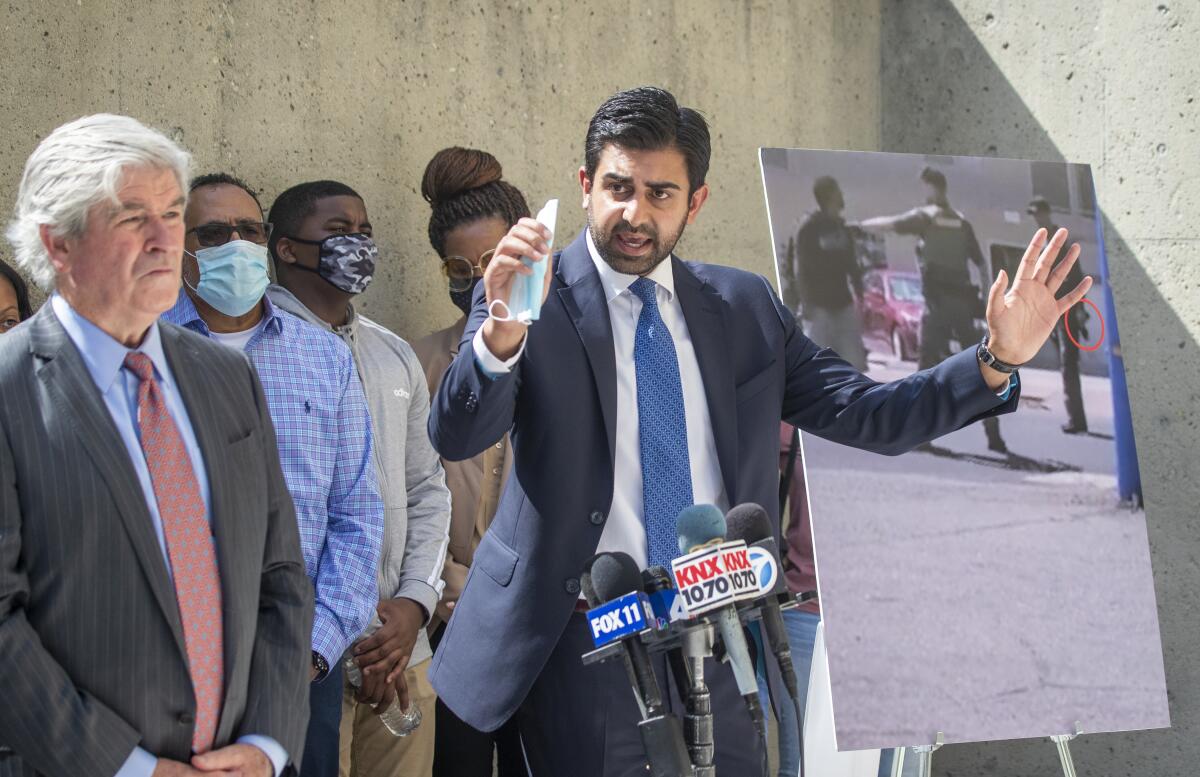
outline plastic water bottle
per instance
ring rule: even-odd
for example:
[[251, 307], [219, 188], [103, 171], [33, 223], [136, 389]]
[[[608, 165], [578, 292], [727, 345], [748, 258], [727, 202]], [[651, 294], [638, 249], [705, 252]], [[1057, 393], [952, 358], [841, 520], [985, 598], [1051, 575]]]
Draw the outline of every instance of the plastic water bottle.
[[[419, 707], [411, 701], [407, 709], [401, 709], [398, 696], [389, 707], [378, 716], [390, 733], [398, 737], [406, 736], [413, 732], [421, 723], [422, 717]], [[343, 662], [343, 670], [349, 683], [356, 688], [360, 688], [362, 684], [362, 676], [361, 671], [352, 656], [347, 656]]]

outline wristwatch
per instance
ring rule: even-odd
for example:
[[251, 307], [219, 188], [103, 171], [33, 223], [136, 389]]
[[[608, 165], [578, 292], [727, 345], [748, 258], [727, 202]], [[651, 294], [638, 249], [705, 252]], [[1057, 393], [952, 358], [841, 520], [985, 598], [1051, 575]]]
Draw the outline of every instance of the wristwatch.
[[312, 653], [312, 663], [313, 667], [317, 672], [316, 680], [319, 681], [323, 679], [328, 675], [329, 669], [329, 665], [327, 661], [321, 654], [314, 650]]
[[1015, 365], [999, 360], [988, 348], [989, 337], [985, 335], [982, 340], [977, 349], [977, 357], [984, 365], [999, 372], [1009, 374], [1016, 372], [1023, 365]]

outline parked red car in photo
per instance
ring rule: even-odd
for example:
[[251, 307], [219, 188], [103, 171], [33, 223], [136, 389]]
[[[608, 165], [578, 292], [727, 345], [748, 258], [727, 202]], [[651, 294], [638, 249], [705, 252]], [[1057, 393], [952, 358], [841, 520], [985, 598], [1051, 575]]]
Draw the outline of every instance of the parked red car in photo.
[[867, 271], [863, 277], [863, 296], [861, 308], [862, 325], [865, 335], [888, 341], [896, 357], [903, 360], [916, 360], [920, 343], [920, 322], [925, 309], [920, 274], [882, 269]]

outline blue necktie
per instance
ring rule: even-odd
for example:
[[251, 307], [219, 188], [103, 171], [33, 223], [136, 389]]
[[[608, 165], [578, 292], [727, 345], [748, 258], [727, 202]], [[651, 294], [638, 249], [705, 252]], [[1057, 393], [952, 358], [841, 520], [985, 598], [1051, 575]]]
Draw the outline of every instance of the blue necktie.
[[643, 488], [643, 514], [647, 540], [649, 564], [670, 567], [670, 561], [679, 555], [675, 520], [681, 510], [694, 504], [688, 449], [685, 410], [678, 360], [671, 336], [660, 315], [656, 297], [656, 283], [646, 278], [638, 278], [628, 289], [643, 302], [635, 333], [634, 350]]

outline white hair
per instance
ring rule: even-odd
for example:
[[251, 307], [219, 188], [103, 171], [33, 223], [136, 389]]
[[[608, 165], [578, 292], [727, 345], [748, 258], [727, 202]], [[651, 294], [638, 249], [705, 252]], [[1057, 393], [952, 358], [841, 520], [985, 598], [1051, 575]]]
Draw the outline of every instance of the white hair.
[[79, 237], [86, 231], [88, 211], [95, 205], [106, 200], [119, 207], [117, 192], [127, 168], [153, 168], [169, 170], [175, 174], [182, 192], [186, 195], [191, 159], [189, 153], [166, 136], [130, 117], [110, 114], [95, 114], [61, 125], [42, 140], [27, 160], [18, 190], [13, 219], [5, 234], [14, 248], [16, 263], [41, 287], [48, 290], [54, 286], [55, 272], [39, 232], [40, 225], [48, 225], [57, 237]]

